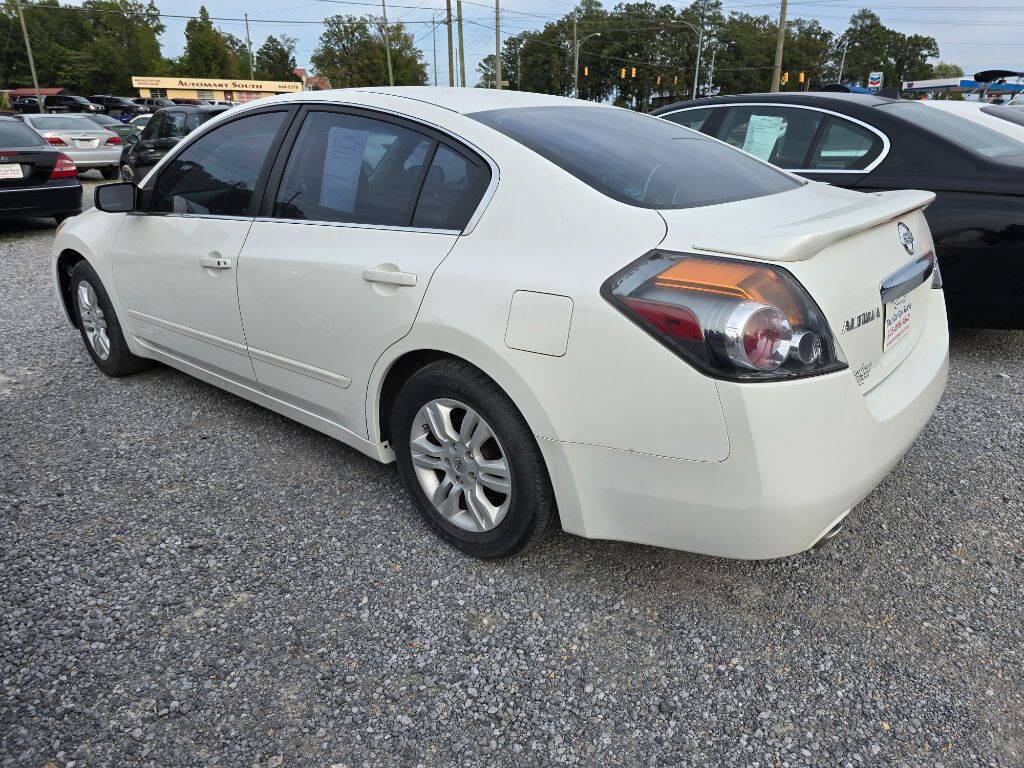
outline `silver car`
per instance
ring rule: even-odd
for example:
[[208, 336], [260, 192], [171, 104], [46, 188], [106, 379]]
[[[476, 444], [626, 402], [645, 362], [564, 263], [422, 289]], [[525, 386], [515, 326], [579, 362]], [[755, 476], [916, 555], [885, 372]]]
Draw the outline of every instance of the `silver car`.
[[47, 142], [71, 158], [80, 170], [97, 169], [101, 171], [105, 179], [114, 179], [119, 177], [119, 164], [123, 143], [120, 137], [98, 125], [87, 117], [71, 114], [53, 114], [33, 115], [22, 115], [23, 120], [45, 138]]

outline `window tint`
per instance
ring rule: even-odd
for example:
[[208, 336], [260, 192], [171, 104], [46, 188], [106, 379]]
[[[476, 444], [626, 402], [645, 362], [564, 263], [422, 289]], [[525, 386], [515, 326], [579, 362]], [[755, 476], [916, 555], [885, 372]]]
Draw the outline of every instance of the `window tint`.
[[38, 134], [19, 122], [11, 120], [1, 120], [0, 125], [0, 149], [27, 147], [31, 147], [43, 144], [43, 139]]
[[166, 212], [242, 216], [255, 216], [253, 195], [260, 175], [276, 136], [286, 117], [285, 112], [273, 112], [246, 117], [219, 127], [199, 139], [174, 158], [160, 175], [153, 194], [152, 210]]
[[443, 229], [463, 229], [476, 207], [489, 181], [489, 172], [483, 167], [443, 145], [438, 145], [423, 185], [412, 222], [413, 226]]
[[557, 106], [503, 109], [474, 113], [469, 116], [509, 136], [609, 197], [628, 204], [657, 208], [680, 208], [709, 205], [779, 193], [800, 186], [800, 182], [711, 139], [663, 119], [646, 116], [623, 109], [600, 107]]
[[881, 105], [877, 107], [928, 132], [942, 136], [979, 155], [989, 158], [1018, 158], [1024, 154], [1024, 142], [1019, 142], [1004, 134], [956, 115], [915, 102], [896, 102]]
[[413, 200], [424, 173], [423, 165], [433, 142], [421, 134], [393, 124], [358, 116], [329, 112], [312, 112], [306, 118], [289, 157], [273, 209], [273, 215], [279, 218], [399, 226], [408, 224]]
[[813, 110], [757, 105], [729, 108], [718, 133], [719, 138], [734, 146], [782, 168], [793, 169], [803, 168], [805, 159], [819, 125], [824, 117], [823, 113]]
[[878, 156], [882, 148], [882, 141], [877, 135], [863, 127], [841, 119], [830, 117], [808, 168], [820, 170], [859, 170], [864, 168]]
[[713, 108], [708, 108], [690, 109], [660, 116], [666, 119], [696, 131], [700, 131], [713, 112]]
[[166, 112], [163, 115], [156, 138], [160, 139], [173, 138], [181, 138], [185, 136], [187, 132], [185, 125], [185, 114], [181, 112]]
[[163, 121], [164, 115], [161, 113], [157, 113], [145, 122], [141, 138], [146, 140], [155, 138], [160, 129], [160, 125]]

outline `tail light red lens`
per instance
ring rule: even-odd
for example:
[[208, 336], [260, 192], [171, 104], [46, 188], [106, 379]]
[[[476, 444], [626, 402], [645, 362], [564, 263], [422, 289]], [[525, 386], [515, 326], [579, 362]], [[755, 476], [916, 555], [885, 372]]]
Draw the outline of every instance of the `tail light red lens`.
[[77, 167], [70, 157], [62, 153], [59, 153], [55, 164], [50, 174], [50, 179], [70, 178], [74, 178], [78, 176], [77, 171]]
[[108, 138], [105, 143], [107, 145], [121, 145], [123, 140], [118, 136], [115, 135]]
[[607, 281], [601, 292], [615, 306], [677, 354], [706, 373], [719, 378], [743, 381], [779, 380], [834, 371], [847, 367], [820, 310], [797, 280], [781, 267], [738, 260], [658, 251], [644, 257]]
[[46, 141], [50, 144], [54, 146], [67, 146], [65, 141], [59, 137], [53, 136], [49, 137], [46, 137]]

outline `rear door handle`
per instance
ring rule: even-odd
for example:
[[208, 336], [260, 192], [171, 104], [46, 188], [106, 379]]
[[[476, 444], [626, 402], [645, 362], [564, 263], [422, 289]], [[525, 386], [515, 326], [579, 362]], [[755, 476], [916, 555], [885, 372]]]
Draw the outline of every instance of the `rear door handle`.
[[417, 281], [417, 275], [413, 273], [378, 269], [367, 269], [363, 271], [363, 279], [369, 282], [375, 282], [391, 284], [401, 286], [415, 286]]
[[232, 268], [232, 263], [230, 259], [219, 257], [201, 257], [199, 260], [199, 264], [204, 268], [225, 270]]

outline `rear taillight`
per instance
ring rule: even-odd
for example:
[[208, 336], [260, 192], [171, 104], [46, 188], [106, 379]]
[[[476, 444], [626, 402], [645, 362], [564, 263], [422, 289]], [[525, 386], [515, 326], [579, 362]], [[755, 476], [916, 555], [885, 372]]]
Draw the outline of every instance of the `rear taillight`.
[[50, 174], [50, 179], [71, 178], [77, 177], [77, 167], [70, 157], [62, 153], [58, 153], [56, 162]]
[[797, 280], [787, 271], [779, 267], [739, 260], [655, 251], [606, 281], [601, 292], [610, 302], [666, 346], [703, 371], [718, 378], [745, 381], [778, 380], [835, 371], [847, 366], [821, 311]]
[[105, 143], [107, 145], [118, 145], [122, 144], [122, 139], [118, 136], [115, 135], [108, 138]]
[[46, 141], [50, 144], [54, 146], [67, 146], [65, 141], [59, 137], [55, 136], [46, 137]]

